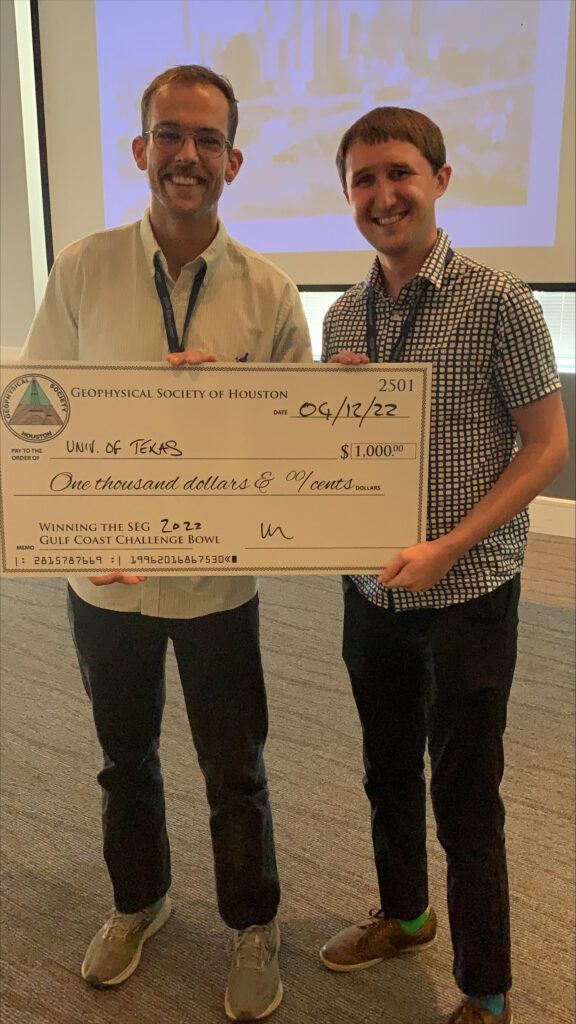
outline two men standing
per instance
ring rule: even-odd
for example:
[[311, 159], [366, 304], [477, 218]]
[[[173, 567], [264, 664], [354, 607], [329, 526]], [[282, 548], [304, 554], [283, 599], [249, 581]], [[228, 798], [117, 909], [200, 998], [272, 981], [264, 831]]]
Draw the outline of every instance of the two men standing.
[[[450, 1024], [510, 1024], [510, 944], [501, 783], [506, 706], [515, 663], [519, 575], [527, 536], [526, 506], [560, 469], [566, 454], [566, 431], [548, 331], [527, 286], [458, 255], [435, 223], [435, 205], [451, 178], [439, 129], [420, 113], [381, 107], [356, 122], [343, 137], [336, 163], [357, 226], [378, 253], [366, 280], [341, 297], [326, 317], [323, 359], [348, 365], [390, 360], [434, 363], [427, 541], [404, 551], [376, 576], [345, 579], [344, 655], [364, 731], [364, 756], [381, 906], [369, 919], [336, 935], [320, 951], [325, 966], [338, 972], [360, 969], [435, 941], [436, 922], [427, 898], [424, 754], [427, 739], [432, 763], [431, 791], [440, 839], [447, 854], [450, 920], [457, 982], [465, 997]], [[170, 864], [158, 746], [164, 698], [164, 660], [168, 638], [174, 645], [194, 742], [206, 781], [220, 914], [234, 931], [235, 951], [224, 1005], [230, 1019], [262, 1019], [281, 1001], [276, 914], [279, 890], [263, 754], [267, 728], [266, 701], [259, 651], [256, 582], [253, 578], [152, 579], [116, 575], [70, 581], [69, 599], [72, 630], [104, 757], [104, 852], [114, 890], [115, 910], [88, 947], [81, 973], [90, 984], [113, 987], [136, 970], [143, 943], [169, 918]], [[26, 345], [24, 358], [110, 361], [168, 359], [175, 365], [244, 357], [257, 361], [310, 361], [308, 331], [296, 288], [262, 257], [230, 240], [217, 216], [218, 197], [240, 170], [243, 155], [233, 147], [238, 108], [229, 82], [208, 69], [187, 65], [163, 73], [147, 88], [142, 100], [142, 133], [132, 143], [136, 164], [149, 176], [151, 208], [136, 225], [96, 234], [69, 247], [59, 256]], [[514, 452], [517, 430], [523, 447]]]

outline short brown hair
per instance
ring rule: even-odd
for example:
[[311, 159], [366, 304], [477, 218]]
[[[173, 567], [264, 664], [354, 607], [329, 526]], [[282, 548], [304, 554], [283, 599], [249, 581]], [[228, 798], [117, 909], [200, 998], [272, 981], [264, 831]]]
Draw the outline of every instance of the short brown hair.
[[147, 87], [143, 94], [141, 101], [142, 132], [148, 130], [148, 118], [151, 99], [158, 90], [165, 85], [175, 83], [183, 83], [206, 85], [211, 85], [219, 89], [227, 99], [228, 105], [228, 141], [233, 144], [238, 124], [238, 103], [231, 84], [227, 78], [218, 74], [211, 69], [200, 65], [181, 65], [166, 70], [155, 78]]
[[439, 127], [426, 115], [408, 108], [392, 107], [377, 107], [360, 118], [346, 131], [340, 143], [336, 158], [337, 169], [344, 189], [346, 188], [346, 159], [347, 153], [352, 144], [357, 141], [372, 145], [392, 139], [409, 142], [415, 146], [431, 165], [435, 174], [446, 162], [446, 153], [444, 141]]

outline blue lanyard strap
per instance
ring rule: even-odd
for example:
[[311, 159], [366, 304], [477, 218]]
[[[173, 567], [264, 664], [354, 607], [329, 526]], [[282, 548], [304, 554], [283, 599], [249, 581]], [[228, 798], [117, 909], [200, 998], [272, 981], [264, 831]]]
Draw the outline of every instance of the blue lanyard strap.
[[[412, 331], [418, 311], [424, 300], [430, 282], [425, 279], [421, 283], [420, 289], [402, 325], [398, 339], [393, 348], [387, 361], [393, 362], [401, 360], [407, 340]], [[368, 292], [366, 319], [365, 346], [370, 362], [377, 362], [378, 352], [376, 322], [375, 293], [371, 285]], [[448, 265], [454, 254], [453, 250], [449, 248], [445, 257], [444, 268]]]
[[179, 340], [175, 322], [173, 309], [167, 284], [158, 253], [154, 257], [154, 277], [156, 288], [162, 307], [168, 344], [171, 352], [184, 351], [184, 341], [189, 323], [197, 301], [200, 289], [206, 273], [207, 267], [205, 263], [201, 266], [196, 275], [190, 293], [181, 342]]

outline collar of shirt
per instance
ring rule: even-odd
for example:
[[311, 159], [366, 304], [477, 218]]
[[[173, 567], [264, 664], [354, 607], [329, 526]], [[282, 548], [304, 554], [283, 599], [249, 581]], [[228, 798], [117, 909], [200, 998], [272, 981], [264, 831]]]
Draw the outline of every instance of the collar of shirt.
[[[152, 230], [149, 210], [146, 210], [140, 222], [140, 235], [150, 275], [154, 278], [154, 257], [158, 252], [161, 263], [170, 291], [175, 283], [169, 274], [166, 259]], [[185, 265], [182, 269], [194, 276], [204, 262], [207, 267], [207, 278], [211, 270], [223, 255], [227, 247], [229, 237], [223, 224], [219, 219], [217, 233], [211, 244], [191, 262]]]
[[[438, 229], [437, 240], [433, 249], [416, 275], [403, 288], [411, 290], [419, 280], [427, 280], [437, 291], [441, 287], [445, 271], [446, 257], [452, 241], [442, 229]], [[372, 289], [378, 292], [383, 293], [383, 279], [379, 259], [376, 257], [363, 283], [363, 287], [366, 291]]]

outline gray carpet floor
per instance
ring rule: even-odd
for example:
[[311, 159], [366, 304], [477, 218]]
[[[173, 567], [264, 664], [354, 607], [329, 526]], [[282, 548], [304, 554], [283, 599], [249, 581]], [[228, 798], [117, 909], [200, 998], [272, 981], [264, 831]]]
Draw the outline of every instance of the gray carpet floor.
[[[216, 911], [203, 784], [188, 731], [174, 660], [170, 659], [162, 751], [173, 858], [173, 915], [166, 927], [146, 945], [138, 972], [115, 991], [95, 991], [83, 984], [78, 971], [85, 947], [110, 908], [110, 890], [100, 852], [98, 787], [94, 781], [100, 758], [67, 627], [63, 580], [4, 581], [2, 587], [2, 919], [4, 1024], [224, 1024], [222, 997], [228, 965], [227, 936]], [[378, 903], [367, 806], [363, 791], [359, 725], [340, 657], [341, 599], [337, 577], [263, 578], [261, 586], [262, 640], [269, 692], [271, 726], [267, 756], [283, 895], [280, 915], [285, 1000], [271, 1019], [278, 1024], [441, 1024], [459, 998], [451, 976], [451, 951], [445, 905], [444, 861], [430, 820], [430, 884], [440, 926], [438, 943], [427, 953], [347, 976], [331, 974], [320, 965], [316, 950], [329, 935]], [[510, 707], [505, 784], [515, 966], [515, 1024], [573, 1024], [574, 732], [573, 610], [530, 601], [522, 604], [520, 658]]]

